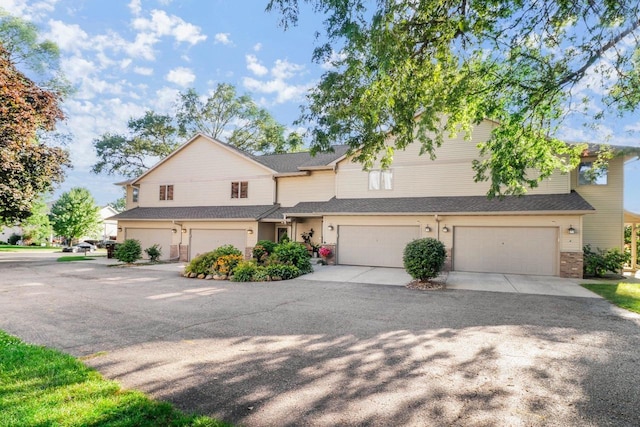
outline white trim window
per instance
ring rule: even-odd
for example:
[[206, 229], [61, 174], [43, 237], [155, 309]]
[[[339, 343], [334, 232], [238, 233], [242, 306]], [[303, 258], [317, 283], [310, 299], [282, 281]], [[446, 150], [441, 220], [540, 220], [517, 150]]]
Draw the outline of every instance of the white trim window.
[[368, 186], [369, 190], [393, 190], [393, 174], [392, 170], [373, 170], [369, 171], [368, 180]]
[[608, 172], [606, 168], [595, 170], [593, 162], [581, 162], [578, 169], [578, 185], [607, 185], [608, 181]]

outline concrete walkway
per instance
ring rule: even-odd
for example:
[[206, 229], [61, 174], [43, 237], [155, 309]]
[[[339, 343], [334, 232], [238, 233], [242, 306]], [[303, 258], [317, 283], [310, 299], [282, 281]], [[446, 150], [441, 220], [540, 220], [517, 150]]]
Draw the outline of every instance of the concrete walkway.
[[[550, 276], [539, 276], [489, 273], [450, 272], [443, 274], [447, 289], [529, 294], [594, 298], [601, 298], [596, 294], [583, 288], [580, 283], [596, 282], [600, 283], [604, 280], [568, 279]], [[314, 272], [300, 277], [299, 279], [316, 281], [357, 283], [381, 285], [404, 286], [413, 280], [404, 269], [396, 268], [339, 265], [333, 266], [313, 265]], [[140, 265], [134, 268], [163, 271], [174, 271], [180, 275], [186, 263], [168, 263], [159, 264]], [[83, 261], [109, 265], [120, 263], [116, 260], [99, 257], [92, 261]], [[624, 281], [635, 281], [632, 277]]]
[[[600, 298], [598, 295], [578, 286], [588, 280], [572, 279], [568, 279], [550, 276], [541, 276], [502, 274], [455, 272], [446, 273], [446, 289], [498, 292], [561, 296]], [[334, 282], [344, 282], [404, 286], [413, 279], [402, 268], [391, 268], [338, 265], [340, 266], [314, 266], [314, 272], [303, 276], [299, 279]]]

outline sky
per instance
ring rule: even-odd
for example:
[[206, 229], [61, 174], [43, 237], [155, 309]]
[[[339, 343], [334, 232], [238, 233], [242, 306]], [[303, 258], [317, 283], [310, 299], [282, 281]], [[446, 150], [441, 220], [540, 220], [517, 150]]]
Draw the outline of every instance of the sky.
[[[68, 120], [59, 128], [72, 136], [68, 146], [74, 168], [67, 173], [66, 181], [56, 190], [56, 195], [78, 186], [88, 188], [100, 206], [122, 197], [122, 189], [113, 184], [122, 180], [120, 176], [98, 175], [89, 172], [96, 159], [92, 142], [106, 132], [126, 133], [128, 119], [142, 116], [147, 109], [162, 113], [169, 112], [179, 92], [192, 87], [203, 95], [220, 83], [229, 83], [235, 86], [240, 94], [247, 93], [290, 131], [297, 130], [293, 124], [299, 113], [306, 91], [317, 83], [328, 66], [312, 62], [312, 52], [318, 43], [314, 32], [322, 30], [322, 17], [309, 12], [301, 14], [298, 26], [285, 30], [279, 26], [279, 15], [265, 12], [266, 0], [0, 0], [0, 6], [11, 14], [30, 21], [38, 26], [42, 35], [56, 42], [61, 50], [61, 69], [77, 89], [76, 93], [65, 101], [63, 108]], [[625, 208], [640, 213], [640, 161], [635, 160], [625, 166]], [[613, 144], [640, 146], [640, 138], [629, 135], [628, 130], [640, 130], [640, 117], [629, 117], [623, 124], [612, 122], [608, 128], [615, 135], [609, 142]], [[572, 141], [598, 142], [599, 134], [577, 124], [565, 127], [559, 136]]]

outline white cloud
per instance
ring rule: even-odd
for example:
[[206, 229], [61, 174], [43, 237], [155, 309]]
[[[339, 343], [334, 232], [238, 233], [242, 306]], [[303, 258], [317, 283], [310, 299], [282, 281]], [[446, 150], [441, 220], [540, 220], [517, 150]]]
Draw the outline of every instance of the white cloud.
[[218, 44], [228, 45], [232, 44], [232, 42], [229, 37], [231, 33], [216, 33], [214, 37], [215, 42], [213, 43]]
[[297, 64], [291, 63], [286, 60], [276, 60], [275, 66], [271, 69], [271, 73], [276, 79], [281, 80], [288, 79], [292, 77], [305, 69], [304, 65]]
[[[246, 55], [247, 68], [256, 75], [263, 76], [270, 73], [273, 78], [265, 81], [250, 77], [245, 77], [242, 82], [244, 87], [248, 90], [262, 94], [275, 95], [275, 99], [271, 102], [278, 104], [302, 99], [314, 83], [292, 84], [287, 81], [295, 77], [298, 77], [306, 73], [306, 69], [304, 65], [292, 63], [286, 60], [277, 60], [272, 68], [265, 73], [266, 67], [258, 63], [258, 60], [252, 55]], [[262, 105], [269, 105], [264, 99], [260, 101]]]
[[246, 55], [247, 68], [255, 75], [260, 76], [266, 75], [270, 71], [266, 67], [259, 63], [259, 62], [255, 55]]
[[10, 14], [24, 19], [30, 21], [38, 22], [50, 15], [55, 9], [55, 5], [60, 0], [44, 0], [32, 2], [30, 5], [28, 0], [3, 0], [0, 6]]
[[132, 14], [137, 16], [141, 13], [142, 9], [141, 4], [141, 0], [131, 0], [131, 1], [128, 5], [129, 9], [130, 9]]
[[150, 35], [156, 39], [163, 36], [173, 36], [179, 42], [186, 42], [193, 45], [206, 40], [207, 36], [202, 34], [200, 27], [194, 25], [186, 22], [181, 18], [174, 15], [167, 15], [166, 11], [158, 10], [151, 10], [151, 19], [143, 18], [138, 18], [134, 19], [132, 24], [133, 28], [145, 34]]
[[167, 87], [163, 87], [156, 91], [156, 100], [154, 104], [154, 110], [159, 113], [165, 113], [169, 111], [174, 104], [176, 100], [179, 93], [179, 90], [172, 88]]
[[188, 68], [184, 67], [178, 67], [170, 71], [164, 78], [168, 81], [174, 83], [180, 86], [185, 87], [189, 85], [194, 82], [196, 77], [194, 73]]
[[44, 37], [48, 39], [54, 40], [61, 50], [76, 52], [86, 49], [90, 46], [89, 35], [76, 24], [67, 24], [61, 21], [55, 20], [49, 20], [48, 23], [50, 28], [49, 32], [45, 33]]
[[138, 74], [146, 76], [152, 75], [153, 74], [153, 70], [152, 68], [144, 67], [134, 67], [133, 71]]
[[337, 53], [339, 52], [332, 51], [331, 55], [330, 56], [326, 61], [321, 64], [321, 67], [326, 70], [335, 69], [334, 63], [346, 59], [346, 53], [342, 52]]
[[253, 47], [253, 49], [255, 52], [259, 52], [262, 48], [262, 43], [256, 43]]
[[248, 89], [259, 93], [272, 94], [276, 94], [276, 98], [274, 102], [278, 104], [294, 100], [301, 99], [308, 90], [313, 86], [312, 83], [300, 85], [289, 85], [284, 81], [279, 79], [275, 79], [268, 81], [260, 81], [250, 77], [245, 77], [243, 80], [243, 86]]

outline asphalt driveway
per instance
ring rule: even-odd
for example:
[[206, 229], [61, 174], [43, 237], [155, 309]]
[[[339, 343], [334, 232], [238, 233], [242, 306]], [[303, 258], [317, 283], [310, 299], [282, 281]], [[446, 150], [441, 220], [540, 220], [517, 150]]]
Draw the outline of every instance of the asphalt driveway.
[[640, 420], [637, 404], [640, 399], [640, 317], [618, 309], [601, 299], [458, 290], [420, 291], [397, 286], [306, 280], [253, 284], [181, 279], [177, 272], [76, 263], [52, 263], [44, 259], [26, 260], [0, 254], [0, 328], [31, 342], [55, 347], [76, 356], [90, 356], [86, 362], [129, 388], [138, 388], [188, 411], [201, 412], [245, 426], [344, 425], [512, 425], [639, 426]]

